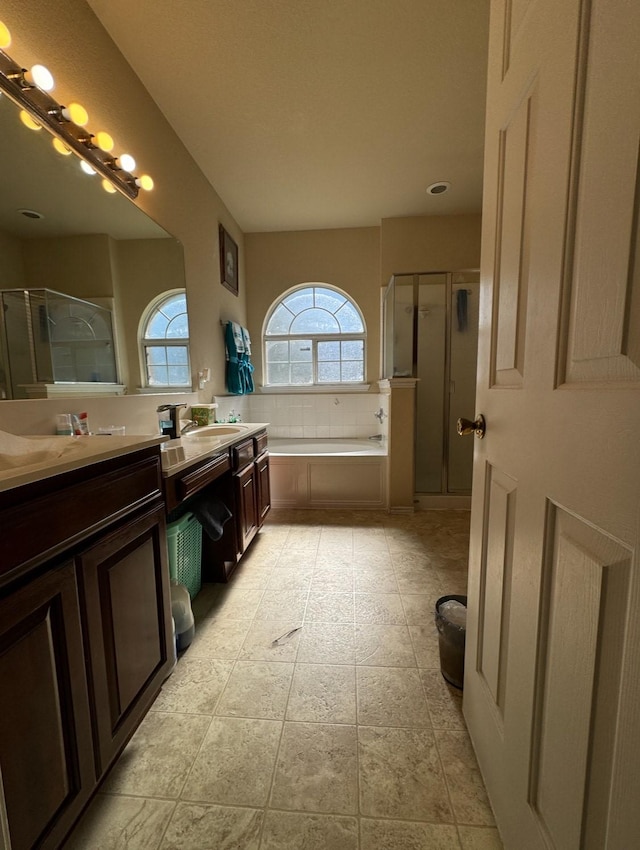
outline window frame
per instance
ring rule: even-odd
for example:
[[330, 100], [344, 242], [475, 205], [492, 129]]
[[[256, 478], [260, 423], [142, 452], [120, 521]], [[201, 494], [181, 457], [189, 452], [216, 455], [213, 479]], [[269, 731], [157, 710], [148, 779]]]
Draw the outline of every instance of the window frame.
[[[310, 391], [343, 389], [354, 391], [367, 387], [367, 327], [362, 311], [352, 296], [335, 286], [322, 282], [307, 282], [290, 288], [281, 294], [271, 305], [264, 319], [262, 334], [263, 376], [263, 389], [273, 392], [280, 390]], [[297, 292], [318, 288], [332, 291], [343, 298], [357, 312], [363, 327], [363, 332], [307, 333], [267, 334], [267, 328], [272, 317], [281, 304], [289, 297]], [[276, 342], [302, 341], [311, 341], [312, 382], [303, 384], [283, 383], [267, 383], [269, 364], [266, 344]], [[363, 380], [357, 381], [318, 382], [319, 362], [317, 355], [318, 342], [339, 342], [362, 341], [363, 347], [362, 358]], [[329, 361], [341, 364], [343, 361], [341, 357], [339, 361]], [[289, 368], [292, 363], [289, 358]]]
[[[153, 317], [160, 309], [162, 304], [182, 294], [185, 298], [185, 305], [188, 325], [188, 310], [186, 300], [186, 289], [182, 288], [167, 290], [152, 299], [145, 309], [141, 317], [138, 330], [138, 349], [140, 364], [140, 372], [142, 379], [142, 389], [148, 392], [183, 392], [192, 390], [193, 386], [190, 355], [190, 334], [185, 337], [168, 338], [164, 337], [145, 337], [146, 330]], [[187, 354], [187, 364], [188, 383], [182, 384], [152, 384], [148, 370], [147, 351], [149, 347], [161, 347], [166, 349], [174, 347], [186, 348]]]

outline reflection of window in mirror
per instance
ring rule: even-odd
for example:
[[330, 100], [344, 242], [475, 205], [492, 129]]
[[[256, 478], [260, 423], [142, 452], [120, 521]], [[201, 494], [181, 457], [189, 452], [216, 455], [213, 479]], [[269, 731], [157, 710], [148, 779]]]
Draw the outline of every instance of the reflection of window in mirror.
[[143, 379], [146, 388], [191, 388], [191, 374], [189, 354], [189, 331], [187, 311], [186, 293], [183, 289], [164, 293], [153, 300], [148, 306], [142, 317], [139, 336]]

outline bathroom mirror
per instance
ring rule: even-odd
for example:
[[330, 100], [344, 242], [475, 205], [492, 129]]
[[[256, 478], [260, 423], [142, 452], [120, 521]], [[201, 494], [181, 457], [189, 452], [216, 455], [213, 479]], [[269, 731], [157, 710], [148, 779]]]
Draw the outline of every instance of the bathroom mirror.
[[[109, 195], [101, 186], [101, 176], [84, 174], [77, 155], [63, 156], [54, 149], [51, 136], [45, 128], [33, 132], [21, 123], [17, 106], [5, 96], [0, 98], [0, 290], [48, 289], [111, 309], [114, 325], [118, 380], [126, 392], [135, 392], [141, 383], [137, 336], [139, 321], [147, 305], [162, 292], [185, 288], [184, 266], [182, 246], [130, 201], [118, 192]], [[15, 361], [30, 354], [26, 344], [19, 353], [4, 333], [0, 332], [0, 398], [25, 398], [30, 394], [10, 379], [10, 353]], [[56, 395], [65, 395], [67, 390], [56, 387]], [[86, 393], [92, 396], [99, 388], [98, 384]], [[69, 387], [69, 394], [77, 395], [77, 387]]]

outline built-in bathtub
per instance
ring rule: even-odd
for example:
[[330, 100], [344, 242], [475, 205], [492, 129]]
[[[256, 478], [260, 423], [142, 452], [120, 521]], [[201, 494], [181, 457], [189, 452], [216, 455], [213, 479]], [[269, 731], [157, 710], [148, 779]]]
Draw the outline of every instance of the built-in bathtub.
[[379, 442], [362, 439], [294, 439], [269, 437], [271, 480], [271, 500], [273, 507], [380, 509], [387, 507], [387, 460], [386, 447]]

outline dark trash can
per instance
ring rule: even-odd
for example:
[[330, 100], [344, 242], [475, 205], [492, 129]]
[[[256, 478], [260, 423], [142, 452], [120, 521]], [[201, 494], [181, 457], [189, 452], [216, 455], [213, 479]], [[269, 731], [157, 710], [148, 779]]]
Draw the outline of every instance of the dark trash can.
[[[447, 595], [438, 599], [435, 606], [435, 620], [438, 631], [441, 672], [446, 681], [457, 688], [462, 689], [464, 676], [464, 660], [466, 629], [466, 613], [467, 597], [460, 595]], [[447, 612], [446, 602], [458, 602], [464, 606], [464, 617], [459, 617]]]

